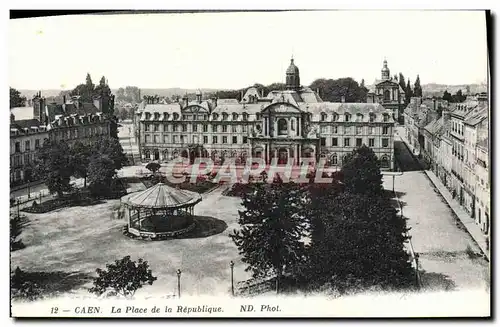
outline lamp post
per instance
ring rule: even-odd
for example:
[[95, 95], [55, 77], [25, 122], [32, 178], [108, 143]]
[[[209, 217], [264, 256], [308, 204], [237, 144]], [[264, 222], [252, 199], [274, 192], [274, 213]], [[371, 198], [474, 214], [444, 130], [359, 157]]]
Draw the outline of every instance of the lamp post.
[[234, 273], [234, 262], [232, 261], [230, 261], [231, 275], [231, 288], [232, 296], [234, 296], [234, 277], [233, 279]]
[[180, 299], [181, 295], [181, 288], [180, 284], [181, 270], [179, 269], [175, 272], [177, 273], [178, 281], [178, 296]]

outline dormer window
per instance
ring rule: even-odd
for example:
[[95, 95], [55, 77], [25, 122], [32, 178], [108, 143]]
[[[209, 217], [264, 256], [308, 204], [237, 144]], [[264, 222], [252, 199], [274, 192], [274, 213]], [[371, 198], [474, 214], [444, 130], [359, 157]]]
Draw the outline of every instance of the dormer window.
[[243, 115], [243, 121], [247, 121], [248, 119], [248, 113], [244, 112]]
[[384, 122], [388, 122], [389, 120], [389, 115], [388, 114], [384, 114], [383, 116], [383, 120]]
[[344, 116], [345, 120], [344, 118], [345, 122], [349, 122], [351, 119], [350, 114], [346, 113]]
[[332, 121], [334, 121], [334, 122], [338, 121], [338, 114], [334, 113], [332, 116]]
[[162, 114], [164, 115], [164, 119], [163, 117], [164, 120], [168, 120], [169, 116], [169, 114], [167, 113]]
[[233, 121], [237, 121], [238, 117], [238, 114], [237, 113], [233, 113], [232, 115], [232, 119]]
[[376, 121], [375, 120], [376, 116], [374, 113], [370, 113], [369, 117], [369, 121], [372, 122]]
[[148, 112], [146, 112], [145, 116], [147, 121], [148, 120], [151, 118], [151, 114]]
[[256, 120], [260, 120], [261, 118], [261, 114], [260, 113], [256, 113]]
[[160, 114], [158, 113], [154, 113], [154, 120], [159, 120], [160, 116]]
[[357, 122], [362, 122], [364, 117], [362, 114], [358, 113], [356, 119]]
[[218, 118], [218, 114], [217, 113], [213, 113], [213, 120], [217, 120]]
[[228, 119], [228, 114], [224, 112], [223, 114], [222, 112], [222, 120], [225, 121]]
[[327, 119], [327, 114], [325, 113], [321, 113], [321, 121], [326, 121]]
[[179, 114], [177, 113], [173, 113], [173, 118], [174, 120], [178, 120], [179, 118]]

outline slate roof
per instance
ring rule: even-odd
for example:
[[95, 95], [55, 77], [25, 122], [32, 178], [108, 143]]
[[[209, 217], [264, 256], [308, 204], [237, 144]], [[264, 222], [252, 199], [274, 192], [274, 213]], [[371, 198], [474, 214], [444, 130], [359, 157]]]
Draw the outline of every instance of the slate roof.
[[[10, 123], [10, 130], [12, 131], [16, 130], [21, 134], [26, 132], [26, 127], [29, 131], [36, 130], [34, 131], [46, 132], [45, 127], [39, 120], [35, 119], [24, 119], [20, 120], [16, 120]], [[43, 130], [38, 130], [39, 128], [43, 128]]]
[[201, 196], [197, 193], [185, 190], [177, 189], [166, 184], [162, 183], [159, 183], [143, 191], [137, 192], [130, 195], [125, 195], [121, 201], [131, 206], [156, 209], [169, 208], [178, 208], [193, 205], [201, 201]]
[[483, 120], [488, 118], [488, 107], [486, 106], [478, 106], [472, 110], [464, 116], [464, 123], [471, 126], [474, 126], [478, 124]]

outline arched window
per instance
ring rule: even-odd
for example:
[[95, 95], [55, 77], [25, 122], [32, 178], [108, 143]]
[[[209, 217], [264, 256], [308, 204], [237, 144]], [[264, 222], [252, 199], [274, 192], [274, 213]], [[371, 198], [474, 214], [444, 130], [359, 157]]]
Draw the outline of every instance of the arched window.
[[352, 116], [348, 113], [346, 113], [345, 116], [345, 122], [349, 122], [351, 118], [350, 116]]
[[160, 114], [156, 112], [155, 114], [154, 112], [154, 120], [159, 120], [160, 116]]
[[243, 112], [242, 116], [243, 114], [243, 121], [247, 121], [248, 119], [248, 113], [247, 112]]
[[256, 113], [256, 120], [260, 120], [261, 118], [261, 114], [260, 113]]
[[232, 116], [232, 120], [235, 121], [238, 119], [238, 114], [237, 113], [233, 113]]
[[179, 114], [178, 113], [174, 113], [173, 115], [173, 119], [176, 120], [180, 119], [179, 118]]
[[164, 112], [166, 113], [162, 114], [164, 115], [164, 119], [163, 117], [164, 120], [168, 120], [169, 116], [169, 113]]
[[323, 112], [321, 114], [321, 121], [326, 121], [327, 119], [327, 114]]
[[357, 120], [357, 122], [362, 122], [364, 117], [363, 114], [359, 113], [358, 113], [356, 118]]
[[369, 116], [369, 120], [370, 122], [374, 122], [376, 118], [376, 115], [374, 113], [370, 113]]
[[390, 101], [390, 90], [385, 90], [383, 94], [384, 94], [384, 101], [386, 102]]
[[338, 165], [338, 157], [336, 153], [335, 153], [331, 155], [330, 160], [332, 165]]
[[213, 120], [217, 120], [218, 118], [218, 114], [217, 113], [213, 113], [212, 118]]
[[332, 116], [332, 121], [336, 122], [337, 120], [338, 122], [338, 114], [337, 113], [333, 113]]
[[288, 133], [288, 127], [287, 120], [283, 118], [282, 118], [278, 120], [278, 135], [287, 135]]
[[389, 166], [389, 158], [385, 155], [381, 157], [381, 168], [389, 168], [390, 164]]
[[228, 119], [228, 114], [224, 112], [223, 114], [222, 112], [222, 120], [225, 121]]

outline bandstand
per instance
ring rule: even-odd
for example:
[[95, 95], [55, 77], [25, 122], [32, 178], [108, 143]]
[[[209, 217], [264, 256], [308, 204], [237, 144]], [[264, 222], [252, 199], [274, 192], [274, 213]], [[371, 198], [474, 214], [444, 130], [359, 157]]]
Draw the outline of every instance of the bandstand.
[[160, 240], [179, 236], [194, 229], [195, 223], [193, 218], [194, 206], [201, 201], [201, 197], [198, 193], [174, 188], [163, 183], [159, 183], [146, 190], [130, 194], [121, 198], [121, 207], [128, 222], [124, 229], [124, 233], [130, 236], [148, 240]]

